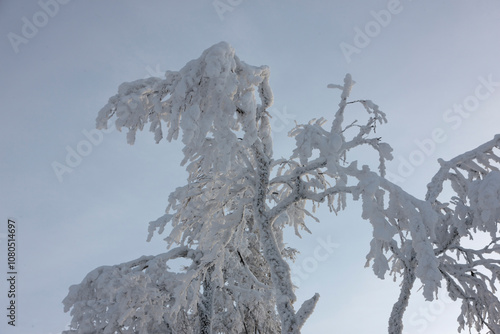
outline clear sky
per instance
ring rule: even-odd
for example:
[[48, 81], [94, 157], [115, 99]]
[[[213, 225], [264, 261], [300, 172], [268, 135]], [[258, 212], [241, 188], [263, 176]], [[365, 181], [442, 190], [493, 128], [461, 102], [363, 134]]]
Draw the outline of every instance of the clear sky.
[[[325, 87], [330, 83], [341, 83], [345, 74], [350, 72], [356, 82], [352, 98], [373, 99], [388, 116], [389, 122], [376, 132], [394, 147], [395, 161], [388, 166], [395, 182], [421, 197], [440, 157], [449, 159], [500, 134], [500, 3], [494, 0], [392, 1], [266, 1], [262, 0], [152, 1], [0, 0], [0, 193], [0, 278], [0, 333], [59, 333], [71, 320], [61, 305], [70, 285], [79, 283], [91, 269], [165, 251], [165, 244], [158, 235], [146, 244], [148, 222], [162, 215], [170, 192], [184, 183], [186, 175], [179, 163], [182, 157], [179, 143], [154, 143], [152, 133], [139, 133], [134, 147], [126, 144], [125, 135], [116, 131], [98, 135], [93, 132], [97, 112], [117, 90], [118, 84], [178, 69], [213, 44], [225, 40], [235, 48], [239, 58], [252, 65], [270, 65], [275, 102], [272, 109], [276, 157], [289, 155], [294, 144], [286, 135], [296, 121], [300, 123], [317, 116], [330, 119], [338, 102], [338, 92]], [[291, 235], [288, 242], [302, 251], [293, 272], [301, 301], [318, 292], [322, 295], [315, 311], [304, 327], [303, 333], [386, 333], [388, 316], [399, 289], [392, 279], [380, 280], [364, 265], [372, 227], [360, 218], [358, 203], [350, 203], [347, 211], [336, 216], [320, 210], [321, 224], [310, 222], [312, 233], [299, 240]], [[432, 304], [422, 302], [417, 285], [406, 316], [405, 333], [456, 333], [457, 308], [444, 299]], [[16, 219], [18, 246], [17, 327], [7, 326], [7, 282], [6, 227], [8, 218]], [[316, 257], [318, 247], [323, 247], [328, 256]], [[54, 165], [66, 168], [56, 173]]]

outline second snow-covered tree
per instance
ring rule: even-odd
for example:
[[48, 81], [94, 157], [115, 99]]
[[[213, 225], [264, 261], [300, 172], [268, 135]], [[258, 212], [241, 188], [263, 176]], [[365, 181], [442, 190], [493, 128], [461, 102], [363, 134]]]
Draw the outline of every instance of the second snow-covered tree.
[[[347, 74], [342, 85], [328, 85], [341, 91], [339, 107], [330, 123], [321, 118], [296, 127], [290, 133], [297, 145], [289, 158], [274, 159], [269, 111], [273, 98], [269, 83], [270, 68], [250, 66], [239, 59], [231, 46], [224, 42], [214, 45], [178, 72], [167, 72], [164, 78], [150, 78], [122, 84], [117, 93], [99, 113], [97, 127], [104, 130], [113, 118], [118, 129], [128, 128], [127, 139], [131, 145], [135, 140], [136, 132], [148, 124], [157, 142], [176, 140], [181, 135], [185, 165], [189, 175], [186, 185], [171, 193], [166, 214], [149, 225], [149, 240], [156, 231], [161, 234], [168, 225], [170, 232], [166, 239], [170, 252], [152, 257], [145, 257], [123, 264], [95, 269], [78, 285], [73, 286], [63, 303], [73, 316], [70, 333], [298, 333], [320, 299], [317, 293], [296, 309], [296, 298], [288, 262], [293, 260], [296, 250], [286, 247], [283, 231], [288, 225], [298, 233], [307, 228], [305, 219], [314, 215], [307, 209], [324, 203], [334, 212], [345, 209], [347, 196], [362, 201], [362, 217], [372, 223], [373, 233], [368, 260], [379, 279], [391, 274], [402, 278], [401, 293], [389, 318], [389, 333], [402, 333], [402, 320], [414, 283], [419, 280], [426, 300], [433, 300], [444, 282], [450, 298], [462, 300], [462, 310], [459, 320], [460, 329], [466, 326], [487, 327], [493, 333], [500, 332], [500, 304], [495, 294], [500, 271], [498, 256], [498, 223], [500, 219], [500, 179], [498, 150], [499, 138], [447, 162], [441, 161], [441, 168], [429, 185], [429, 191], [425, 199], [417, 199], [385, 178], [385, 161], [392, 159], [390, 146], [374, 136], [376, 126], [386, 122], [385, 114], [370, 100], [348, 100], [354, 81]], [[377, 168], [350, 160], [351, 153], [369, 146], [378, 155]], [[480, 249], [462, 246], [462, 238], [474, 236], [475, 231], [488, 232], [492, 242]], [[359, 103], [366, 111], [367, 122], [346, 124], [345, 117], [348, 106]], [[187, 258], [190, 264], [181, 272], [171, 271], [169, 261], [177, 258]], [[446, 202], [443, 190], [449, 183], [456, 195]]]

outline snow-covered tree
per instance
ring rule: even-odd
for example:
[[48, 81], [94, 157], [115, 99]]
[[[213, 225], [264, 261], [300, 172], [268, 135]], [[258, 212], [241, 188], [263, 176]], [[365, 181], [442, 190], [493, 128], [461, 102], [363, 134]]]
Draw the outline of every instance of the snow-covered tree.
[[[295, 127], [290, 133], [297, 143], [289, 159], [274, 158], [268, 109], [273, 101], [269, 80], [269, 68], [251, 66], [241, 61], [227, 43], [219, 43], [206, 50], [199, 59], [193, 60], [178, 72], [167, 72], [164, 78], [150, 78], [122, 84], [117, 93], [99, 113], [96, 126], [103, 130], [113, 118], [118, 129], [128, 128], [127, 141], [133, 145], [137, 131], [149, 123], [156, 142], [176, 140], [182, 132], [184, 160], [189, 176], [186, 185], [171, 193], [166, 214], [150, 224], [148, 241], [156, 231], [161, 234], [167, 225], [172, 229], [166, 239], [170, 252], [152, 257], [144, 257], [116, 266], [98, 268], [88, 274], [82, 283], [72, 287], [64, 302], [66, 311], [71, 310], [73, 317], [71, 333], [298, 333], [320, 298], [317, 293], [295, 310], [296, 298], [288, 261], [293, 261], [296, 250], [286, 247], [283, 231], [290, 225], [300, 237], [300, 230], [307, 230], [306, 217], [312, 217], [317, 206], [325, 203], [333, 213], [345, 208], [348, 196], [362, 201], [361, 217], [372, 223], [373, 235], [367, 261], [379, 278], [391, 275], [401, 280], [401, 292], [389, 318], [389, 333], [402, 333], [402, 320], [413, 286], [418, 279], [426, 300], [433, 300], [444, 282], [450, 298], [462, 300], [462, 311], [459, 320], [460, 327], [488, 328], [493, 333], [500, 333], [500, 304], [495, 294], [500, 268], [497, 225], [500, 219], [500, 173], [498, 169], [500, 137], [447, 162], [441, 161], [441, 168], [431, 182], [426, 199], [417, 199], [385, 178], [385, 161], [392, 159], [391, 147], [374, 135], [377, 125], [386, 122], [385, 114], [370, 100], [348, 101], [354, 82], [349, 74], [342, 85], [328, 85], [341, 91], [339, 107], [330, 125], [323, 117]], [[367, 122], [346, 124], [345, 116], [347, 108], [356, 103], [367, 111]], [[366, 145], [380, 157], [375, 168], [369, 161], [362, 165], [349, 157]], [[475, 237], [477, 231], [489, 233], [491, 242], [482, 248], [475, 248], [462, 239]], [[167, 262], [180, 256], [191, 261], [183, 272], [171, 272]], [[451, 191], [456, 193], [448, 202], [441, 199]]]

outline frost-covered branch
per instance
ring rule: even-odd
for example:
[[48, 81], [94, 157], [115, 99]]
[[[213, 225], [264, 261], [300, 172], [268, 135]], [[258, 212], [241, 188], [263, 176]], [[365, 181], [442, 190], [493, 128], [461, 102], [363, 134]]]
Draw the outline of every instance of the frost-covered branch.
[[409, 303], [411, 293], [416, 277], [415, 273], [416, 261], [416, 255], [413, 251], [410, 258], [402, 261], [404, 265], [403, 280], [402, 279], [400, 294], [397, 301], [394, 305], [389, 319], [389, 334], [399, 334], [403, 333], [403, 316], [406, 309]]
[[[426, 198], [439, 214], [439, 224], [436, 230], [435, 252], [440, 262], [440, 269], [445, 277], [448, 293], [453, 300], [462, 299], [462, 307], [459, 319], [459, 330], [464, 329], [466, 325], [470, 328], [475, 327], [478, 331], [485, 326], [493, 333], [500, 332], [500, 303], [495, 293], [498, 288], [498, 277], [500, 277], [499, 254], [499, 237], [498, 228], [500, 221], [500, 174], [499, 169], [500, 157], [498, 153], [500, 146], [500, 138], [497, 134], [494, 139], [448, 161], [439, 160], [441, 167], [429, 184]], [[483, 241], [488, 234], [491, 242], [483, 248], [482, 243], [472, 241], [480, 234]], [[450, 189], [454, 194], [450, 200], [442, 199]]]
[[72, 331], [67, 333], [114, 333], [118, 330], [122, 333], [164, 332], [171, 333], [173, 328], [178, 328], [187, 315], [184, 310], [182, 315], [170, 313], [169, 309], [173, 308], [176, 303], [183, 303], [179, 299], [181, 294], [177, 294], [183, 287], [183, 275], [168, 271], [167, 262], [176, 258], [185, 257], [193, 260], [192, 270], [201, 254], [184, 247], [179, 247], [160, 255], [143, 257], [120, 265], [100, 267], [90, 272], [79, 285], [71, 286], [69, 294], [63, 301], [66, 312], [70, 310], [73, 317], [71, 324]]

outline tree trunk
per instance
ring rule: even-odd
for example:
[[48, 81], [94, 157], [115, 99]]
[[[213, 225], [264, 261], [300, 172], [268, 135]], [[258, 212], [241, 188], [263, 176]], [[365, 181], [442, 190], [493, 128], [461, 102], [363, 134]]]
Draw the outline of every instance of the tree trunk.
[[213, 306], [214, 293], [213, 284], [211, 278], [213, 270], [215, 270], [211, 266], [207, 271], [206, 275], [203, 282], [203, 290], [202, 301], [198, 305], [198, 310], [200, 325], [200, 334], [212, 334], [212, 328]]
[[389, 320], [389, 334], [402, 334], [403, 328], [403, 316], [406, 309], [408, 305], [412, 287], [415, 281], [416, 277], [414, 271], [416, 264], [416, 254], [412, 251], [412, 256], [408, 264], [405, 268], [401, 290], [399, 297], [397, 301], [394, 305]]
[[293, 305], [296, 299], [292, 286], [289, 266], [283, 258], [280, 250], [277, 244], [272, 228], [272, 222], [267, 214], [265, 202], [268, 188], [270, 163], [269, 159], [263, 151], [262, 144], [259, 142], [253, 145], [256, 156], [257, 168], [256, 192], [254, 202], [254, 214], [260, 234], [260, 243], [263, 250], [263, 254], [266, 261], [270, 267], [272, 281], [276, 295], [277, 309], [280, 316], [283, 334], [300, 334]]

